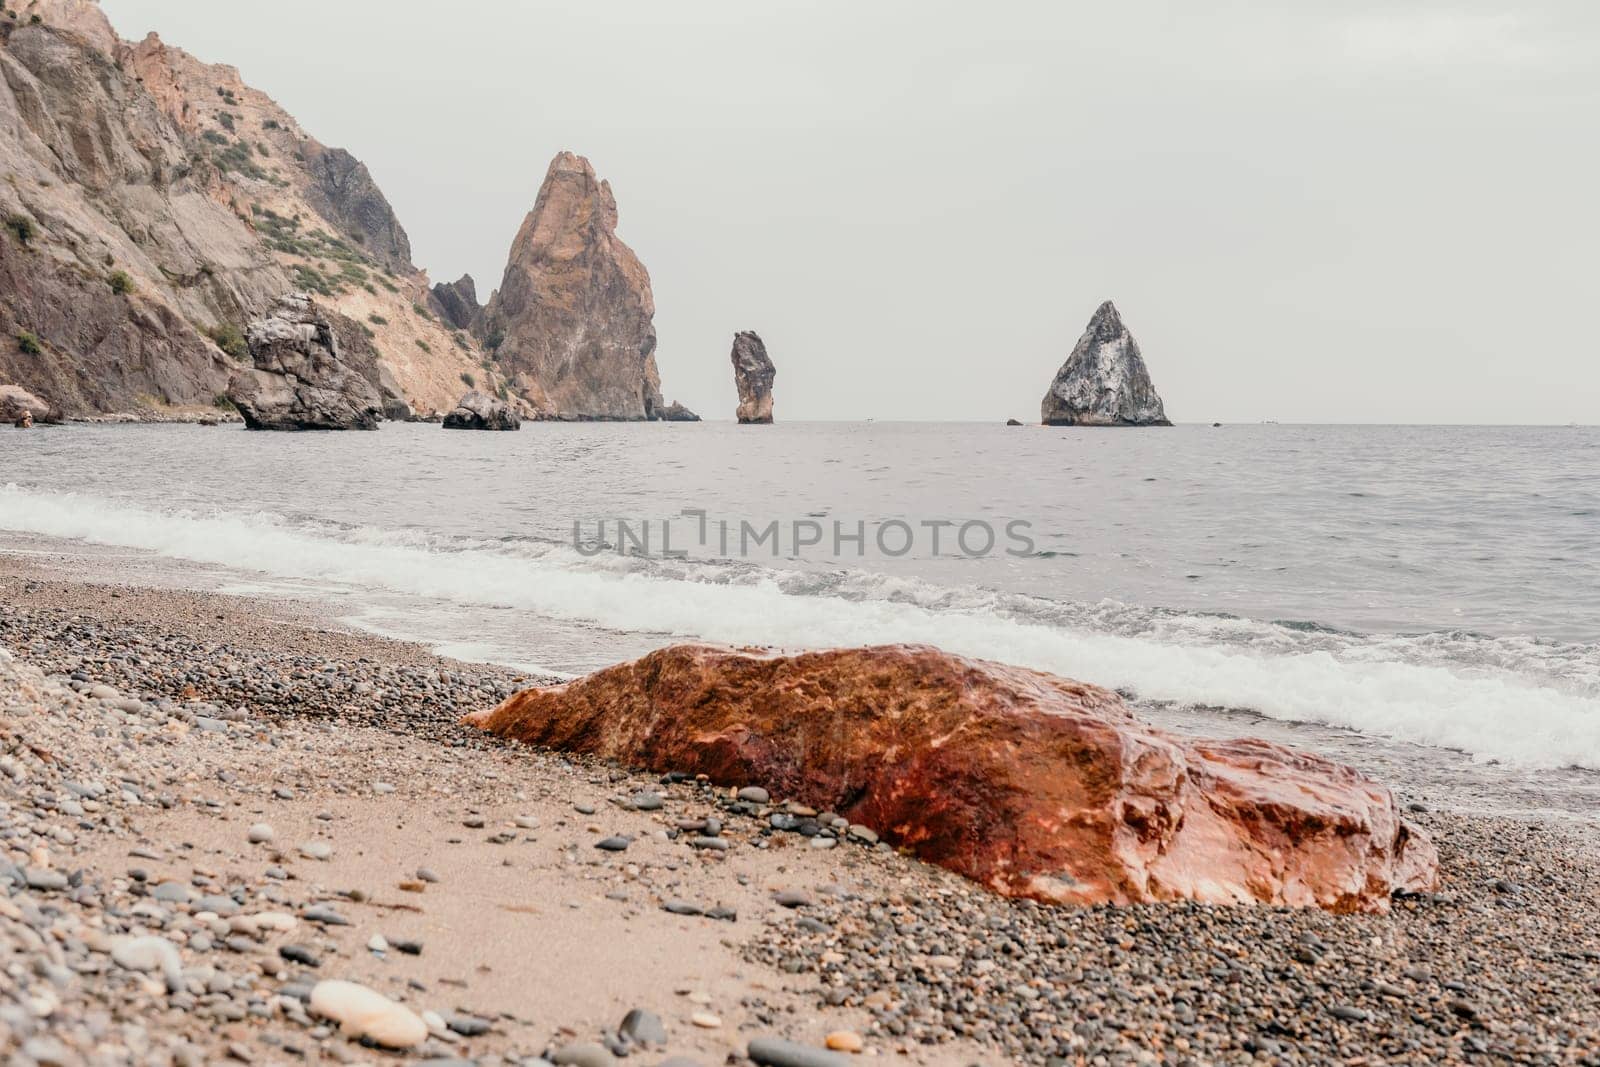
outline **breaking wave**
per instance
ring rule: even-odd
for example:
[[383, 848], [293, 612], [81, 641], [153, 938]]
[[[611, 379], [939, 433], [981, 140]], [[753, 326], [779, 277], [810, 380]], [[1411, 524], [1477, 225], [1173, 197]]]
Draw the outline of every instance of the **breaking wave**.
[[0, 489], [0, 530], [117, 546], [289, 580], [318, 582], [466, 608], [515, 609], [545, 619], [632, 633], [798, 648], [897, 642], [926, 642], [957, 653], [1041, 669], [1133, 692], [1139, 699], [1250, 710], [1276, 719], [1316, 722], [1531, 766], [1600, 767], [1600, 650], [1597, 646], [1459, 633], [1380, 635], [1348, 633], [1301, 620], [1274, 622], [1101, 603], [1075, 604], [855, 571], [805, 571], [604, 556], [586, 559], [563, 545], [530, 540], [466, 540], [417, 531], [342, 526], [217, 511], [157, 511], [74, 494], [47, 493], [11, 485]]

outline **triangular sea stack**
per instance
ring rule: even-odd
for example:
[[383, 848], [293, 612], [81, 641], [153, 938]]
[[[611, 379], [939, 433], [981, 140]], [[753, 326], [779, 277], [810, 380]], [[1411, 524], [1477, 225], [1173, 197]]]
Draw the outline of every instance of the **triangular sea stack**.
[[1068, 358], [1054, 377], [1040, 407], [1044, 425], [1089, 426], [1170, 426], [1161, 398], [1156, 392], [1138, 346], [1111, 300], [1101, 303]]

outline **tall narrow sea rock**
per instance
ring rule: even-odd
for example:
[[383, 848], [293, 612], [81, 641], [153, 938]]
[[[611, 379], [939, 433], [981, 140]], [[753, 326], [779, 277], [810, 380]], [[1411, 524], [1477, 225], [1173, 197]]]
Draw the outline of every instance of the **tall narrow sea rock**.
[[1096, 310], [1087, 327], [1051, 384], [1040, 407], [1044, 425], [1118, 426], [1170, 426], [1160, 397], [1156, 392], [1138, 346], [1112, 302], [1107, 300]]
[[647, 271], [632, 250], [616, 235], [617, 209], [610, 185], [597, 177], [589, 161], [570, 152], [560, 152], [551, 163], [535, 204], [515, 238], [501, 286], [491, 299], [482, 320], [481, 335], [495, 351], [498, 364], [516, 388], [538, 406], [547, 405], [546, 417], [580, 420], [643, 420], [660, 418], [663, 406], [655, 357], [654, 303]]
[[739, 400], [736, 412], [737, 421], [742, 424], [769, 424], [773, 422], [773, 400], [772, 389], [775, 376], [775, 368], [760, 337], [754, 331], [740, 331], [734, 338], [731, 354]]

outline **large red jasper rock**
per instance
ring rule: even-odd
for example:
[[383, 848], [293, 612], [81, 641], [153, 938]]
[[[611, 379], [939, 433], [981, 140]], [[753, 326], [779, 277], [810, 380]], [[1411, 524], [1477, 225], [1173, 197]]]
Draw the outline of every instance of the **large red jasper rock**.
[[1114, 692], [1035, 671], [955, 656], [927, 646], [880, 646], [789, 655], [680, 644], [562, 685], [526, 690], [466, 721], [507, 738], [660, 771], [704, 774], [718, 784], [761, 784], [772, 792], [873, 828], [888, 842], [1007, 895], [1071, 904], [1171, 901], [1313, 905], [1340, 912], [1384, 911], [1396, 889], [1427, 891], [1437, 884], [1437, 854], [1426, 836], [1402, 822], [1392, 792], [1347, 766], [1261, 740], [1190, 740], [1140, 723]]

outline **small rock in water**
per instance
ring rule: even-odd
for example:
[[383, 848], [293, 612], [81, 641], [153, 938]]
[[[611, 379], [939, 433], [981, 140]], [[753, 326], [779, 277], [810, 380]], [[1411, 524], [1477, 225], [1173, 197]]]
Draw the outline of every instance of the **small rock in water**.
[[413, 1048], [425, 1041], [428, 1035], [426, 1023], [408, 1008], [363, 985], [348, 981], [330, 980], [320, 982], [312, 989], [309, 1006], [313, 1013], [337, 1022], [345, 1035], [353, 1039], [365, 1038], [383, 1047], [394, 1049]]

